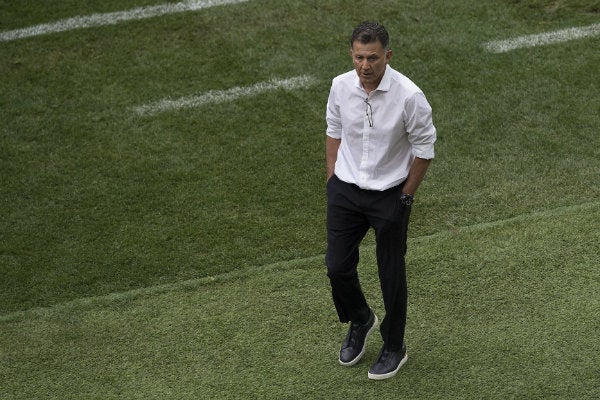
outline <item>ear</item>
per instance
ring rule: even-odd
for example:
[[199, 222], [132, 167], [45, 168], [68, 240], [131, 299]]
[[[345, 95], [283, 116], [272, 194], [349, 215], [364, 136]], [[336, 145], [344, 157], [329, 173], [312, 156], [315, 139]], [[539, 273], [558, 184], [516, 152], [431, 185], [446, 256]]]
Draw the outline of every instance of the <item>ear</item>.
[[386, 64], [389, 63], [393, 53], [391, 49], [389, 49], [386, 53], [385, 57], [386, 59]]

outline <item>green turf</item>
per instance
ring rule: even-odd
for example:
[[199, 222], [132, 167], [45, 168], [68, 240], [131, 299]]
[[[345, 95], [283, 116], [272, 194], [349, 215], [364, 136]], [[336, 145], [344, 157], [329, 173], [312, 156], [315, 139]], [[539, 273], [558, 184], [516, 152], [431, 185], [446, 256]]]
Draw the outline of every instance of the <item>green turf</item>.
[[[597, 267], [600, 237], [596, 222], [600, 216], [600, 202], [573, 206], [410, 240], [409, 264], [410, 300], [407, 333], [409, 361], [396, 378], [385, 382], [367, 382], [366, 373], [382, 342], [377, 334], [371, 337], [364, 361], [351, 368], [339, 366], [336, 353], [346, 327], [336, 321], [322, 265], [316, 258], [264, 266], [251, 273], [238, 273], [212, 280], [195, 280], [158, 288], [74, 301], [46, 309], [37, 309], [5, 315], [0, 321], [0, 397], [15, 399], [48, 398], [159, 398], [163, 399], [222, 398], [405, 398], [440, 399], [525, 398], [530, 399], [569, 398], [592, 399], [599, 389], [597, 355], [600, 349], [596, 336], [600, 303], [597, 293], [600, 275]], [[381, 317], [382, 309], [372, 246], [364, 246], [360, 271], [367, 296]], [[577, 226], [565, 232], [563, 226]]]
[[[260, 397], [261, 389], [271, 398], [335, 396], [330, 390], [350, 381], [347, 398], [359, 387], [367, 399], [383, 387], [392, 398], [403, 392], [410, 398], [584, 398], [597, 390], [598, 367], [592, 361], [598, 310], [598, 200], [600, 196], [599, 37], [499, 54], [485, 52], [485, 42], [598, 23], [599, 1], [572, 0], [484, 0], [430, 1], [252, 0], [244, 3], [103, 27], [54, 34], [0, 43], [0, 392], [0, 398], [78, 398], [76, 388], [83, 398], [192, 398], [203, 390]], [[346, 37], [362, 19], [378, 19], [391, 30], [392, 65], [413, 79], [427, 94], [438, 130], [437, 156], [417, 196], [410, 227], [411, 311], [409, 345], [414, 353], [402, 379], [376, 387], [366, 386], [365, 369], [338, 370], [333, 358], [344, 328], [335, 323], [322, 264], [325, 247], [324, 110], [331, 78], [351, 68]], [[75, 16], [160, 4], [162, 0], [17, 2], [0, 0], [0, 32]], [[314, 76], [318, 85], [290, 92], [281, 90], [231, 102], [141, 117], [132, 110], [138, 105], [302, 75]], [[277, 365], [300, 347], [300, 359]], [[250, 340], [239, 325], [241, 315], [250, 328]], [[373, 260], [365, 254], [365, 271], [373, 271]], [[243, 349], [251, 349], [251, 360], [242, 358]], [[288, 278], [298, 283], [285, 290]]]
[[[579, 1], [550, 10], [540, 2], [378, 2], [379, 8], [359, 2], [325, 1], [252, 1], [245, 3], [98, 28], [47, 35], [0, 44], [1, 175], [0, 310], [7, 312], [52, 304], [91, 294], [101, 294], [211, 275], [324, 252], [324, 107], [331, 77], [350, 68], [346, 41], [350, 28], [363, 18], [378, 18], [390, 28], [394, 53], [392, 64], [415, 80], [425, 91], [433, 107], [439, 134], [437, 158], [419, 194], [411, 232], [421, 235], [555, 207], [576, 204], [598, 197], [598, 66], [597, 38], [498, 55], [485, 53], [481, 45], [489, 40], [595, 22], [597, 16]], [[169, 97], [174, 98], [299, 75], [312, 75], [321, 82], [313, 87], [292, 92], [279, 91], [228, 103], [143, 117], [134, 114], [133, 107]], [[0, 4], [3, 28], [18, 17], [20, 26], [49, 20], [41, 7], [28, 10], [6, 2]], [[85, 3], [62, 2], [52, 9], [67, 17], [84, 13]], [[128, 2], [121, 5], [85, 6], [92, 12], [128, 9], [148, 2]]]

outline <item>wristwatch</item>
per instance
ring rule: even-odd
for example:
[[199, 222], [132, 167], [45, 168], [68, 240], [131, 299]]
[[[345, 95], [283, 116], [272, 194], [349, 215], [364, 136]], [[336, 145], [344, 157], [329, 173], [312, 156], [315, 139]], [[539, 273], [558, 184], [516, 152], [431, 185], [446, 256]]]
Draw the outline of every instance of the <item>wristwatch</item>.
[[400, 201], [402, 204], [406, 206], [410, 206], [413, 202], [414, 200], [414, 196], [409, 194], [403, 193], [402, 193], [400, 197]]

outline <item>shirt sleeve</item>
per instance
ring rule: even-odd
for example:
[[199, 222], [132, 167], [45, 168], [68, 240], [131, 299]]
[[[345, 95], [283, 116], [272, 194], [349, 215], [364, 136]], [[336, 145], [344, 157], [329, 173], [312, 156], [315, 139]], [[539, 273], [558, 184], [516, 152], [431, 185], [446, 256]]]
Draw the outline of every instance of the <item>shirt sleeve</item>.
[[326, 116], [327, 127], [326, 132], [327, 136], [329, 136], [335, 139], [341, 139], [342, 135], [342, 125], [339, 104], [337, 104], [334, 90], [334, 86], [332, 85], [327, 103]]
[[423, 93], [419, 92], [406, 99], [405, 109], [406, 117], [405, 122], [408, 139], [412, 146], [412, 152], [415, 157], [426, 159], [434, 159], [434, 144], [436, 140], [436, 129], [433, 123], [432, 116], [432, 110]]

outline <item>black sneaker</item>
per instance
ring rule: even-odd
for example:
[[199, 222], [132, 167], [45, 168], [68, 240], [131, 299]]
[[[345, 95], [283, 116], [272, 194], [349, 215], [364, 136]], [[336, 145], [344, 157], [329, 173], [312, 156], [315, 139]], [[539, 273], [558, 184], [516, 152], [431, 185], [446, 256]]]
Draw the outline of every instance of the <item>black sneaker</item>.
[[365, 325], [351, 323], [348, 333], [342, 345], [339, 355], [339, 363], [345, 366], [353, 366], [361, 359], [365, 352], [366, 344], [366, 340], [370, 334], [374, 331], [378, 323], [377, 317], [371, 309], [370, 311], [370, 316], [368, 321]]
[[395, 376], [400, 368], [407, 360], [407, 354], [404, 342], [401, 350], [396, 352], [388, 350], [384, 346], [377, 361], [373, 364], [368, 373], [368, 378], [375, 380], [383, 380]]

